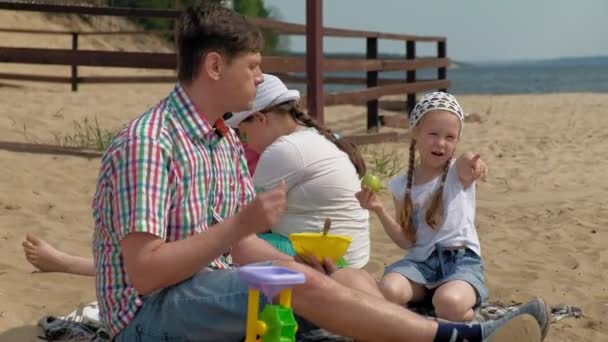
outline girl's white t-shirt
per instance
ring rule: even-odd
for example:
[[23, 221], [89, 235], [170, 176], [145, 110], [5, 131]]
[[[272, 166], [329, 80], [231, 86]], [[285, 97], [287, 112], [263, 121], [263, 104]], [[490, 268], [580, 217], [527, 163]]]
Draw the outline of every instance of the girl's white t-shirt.
[[302, 129], [288, 135], [280, 137], [264, 150], [260, 157], [252, 180], [257, 191], [262, 192], [275, 186], [281, 179], [285, 180], [287, 188], [287, 209], [277, 224], [272, 227], [272, 231], [287, 237], [293, 232], [321, 232], [326, 217], [332, 219], [331, 234], [350, 235], [353, 239], [345, 256], [346, 260], [351, 267], [360, 268], [367, 264], [370, 256], [369, 215], [368, 211], [362, 208], [354, 194], [360, 190], [360, 182], [354, 166], [347, 155], [314, 129]]
[[[439, 186], [441, 176], [423, 184], [412, 186], [411, 193], [414, 211], [413, 221], [416, 232], [416, 244], [407, 251], [406, 258], [415, 261], [425, 261], [434, 250], [438, 242], [442, 247], [465, 246], [469, 248], [477, 254], [481, 256], [480, 245], [474, 222], [475, 214], [475, 182], [465, 189], [458, 176], [455, 161], [452, 161], [445, 182], [443, 195], [444, 213], [444, 222], [438, 230], [433, 230], [425, 221], [425, 212], [431, 197]], [[407, 174], [402, 174], [390, 180], [388, 187], [397, 202], [403, 205], [407, 181]]]

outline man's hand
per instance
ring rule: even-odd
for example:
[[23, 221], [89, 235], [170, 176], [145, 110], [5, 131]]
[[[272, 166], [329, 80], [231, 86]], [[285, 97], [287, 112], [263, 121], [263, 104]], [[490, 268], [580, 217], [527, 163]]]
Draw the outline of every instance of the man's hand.
[[277, 186], [266, 192], [257, 195], [254, 200], [245, 206], [235, 217], [241, 226], [248, 230], [248, 234], [255, 234], [265, 232], [277, 223], [286, 208], [286, 189], [285, 182], [281, 181]]
[[327, 258], [324, 259], [322, 265], [314, 255], [300, 255], [296, 254], [294, 258], [297, 262], [304, 264], [320, 272], [329, 276], [333, 273], [338, 269], [334, 262], [331, 259]]

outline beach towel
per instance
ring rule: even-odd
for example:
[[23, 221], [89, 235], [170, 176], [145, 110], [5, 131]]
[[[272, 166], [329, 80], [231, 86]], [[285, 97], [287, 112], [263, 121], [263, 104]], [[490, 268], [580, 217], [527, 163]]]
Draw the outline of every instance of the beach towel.
[[[76, 341], [107, 342], [111, 341], [109, 332], [103, 326], [99, 320], [99, 309], [96, 301], [82, 306], [65, 316], [43, 316], [38, 323], [45, 333], [40, 338], [50, 341], [65, 341], [69, 340]], [[499, 318], [515, 309], [523, 303], [509, 303], [493, 302], [483, 304], [478, 311], [476, 319], [481, 321]], [[298, 342], [348, 342], [353, 340], [339, 336], [322, 329], [317, 329], [298, 335]], [[584, 317], [580, 308], [569, 305], [556, 305], [551, 307], [552, 323], [568, 318], [580, 318]], [[433, 316], [432, 307], [420, 306], [411, 308], [415, 311], [426, 316]]]

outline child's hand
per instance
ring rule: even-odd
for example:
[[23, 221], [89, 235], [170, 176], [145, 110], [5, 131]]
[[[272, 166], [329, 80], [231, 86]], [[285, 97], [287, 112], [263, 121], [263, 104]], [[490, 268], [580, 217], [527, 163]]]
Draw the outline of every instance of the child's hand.
[[358, 200], [362, 208], [370, 210], [376, 212], [382, 209], [382, 203], [375, 192], [370, 189], [364, 186], [361, 191], [356, 193], [355, 196]]
[[457, 172], [461, 182], [465, 189], [472, 184], [472, 183], [481, 178], [484, 182], [487, 174], [488, 169], [486, 163], [481, 159], [479, 154], [475, 154], [470, 152], [467, 152], [460, 156], [456, 162]]
[[474, 181], [478, 180], [480, 177], [484, 181], [487, 174], [487, 166], [485, 162], [481, 160], [480, 155], [476, 154], [467, 162], [469, 162], [469, 166], [471, 170], [471, 176]]

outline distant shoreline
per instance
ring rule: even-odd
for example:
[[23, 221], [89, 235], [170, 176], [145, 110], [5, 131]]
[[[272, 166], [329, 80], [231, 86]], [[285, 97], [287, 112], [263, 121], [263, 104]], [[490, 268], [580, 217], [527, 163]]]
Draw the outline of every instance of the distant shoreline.
[[[537, 66], [541, 65], [560, 66], [585, 65], [604, 65], [608, 66], [608, 56], [588, 56], [584, 57], [569, 57], [559, 58], [537, 59], [496, 60], [494, 61], [469, 61], [453, 60], [449, 68], [469, 67], [508, 66]], [[333, 58], [366, 59], [365, 53], [324, 53], [325, 58]], [[379, 59], [404, 59], [406, 54], [383, 53], [379, 53]], [[302, 57], [306, 54], [303, 52], [278, 51], [277, 55], [285, 56]], [[448, 59], [450, 57], [448, 52]]]

